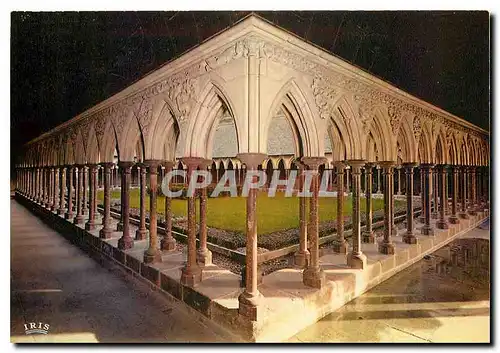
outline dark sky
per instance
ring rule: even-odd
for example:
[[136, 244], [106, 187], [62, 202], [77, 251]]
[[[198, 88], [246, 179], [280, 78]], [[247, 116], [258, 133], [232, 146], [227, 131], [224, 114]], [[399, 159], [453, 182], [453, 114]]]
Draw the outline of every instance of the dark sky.
[[[249, 12], [76, 12], [42, 13], [12, 12], [11, 19], [11, 152], [13, 158], [24, 143], [82, 112], [124, 88], [154, 69], [245, 16]], [[263, 17], [395, 85], [410, 93], [463, 118], [489, 131], [489, 13], [483, 12], [302, 12], [257, 12]]]

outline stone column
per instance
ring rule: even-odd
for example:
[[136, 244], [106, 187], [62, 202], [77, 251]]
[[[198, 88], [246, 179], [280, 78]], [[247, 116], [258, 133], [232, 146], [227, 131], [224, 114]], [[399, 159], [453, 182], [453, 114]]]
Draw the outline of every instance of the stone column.
[[60, 167], [56, 167], [55, 169], [54, 167], [54, 193], [52, 209], [53, 212], [57, 212], [57, 211], [59, 207], [59, 197], [60, 193], [59, 190], [60, 182], [59, 184], [60, 174]]
[[375, 235], [372, 226], [372, 220], [373, 216], [372, 207], [372, 171], [374, 164], [368, 162], [365, 166], [365, 187], [366, 217], [366, 227], [363, 233], [362, 239], [363, 243], [375, 243]]
[[471, 166], [470, 168], [469, 166], [469, 186], [470, 194], [469, 205], [469, 209], [468, 213], [471, 215], [477, 215], [476, 206], [477, 208], [476, 201], [476, 194], [475, 171], [475, 167]]
[[381, 193], [381, 169], [378, 165], [377, 168], [377, 189], [376, 193], [379, 194]]
[[110, 224], [111, 220], [110, 209], [111, 187], [111, 175], [113, 163], [109, 162], [101, 163], [103, 167], [103, 171], [104, 193], [104, 209], [102, 222], [103, 226], [99, 233], [100, 238], [105, 239], [110, 238], [113, 231]]
[[[301, 268], [306, 268], [308, 263], [310, 260], [310, 253], [307, 247], [307, 197], [299, 197], [299, 250], [295, 254], [295, 265]], [[299, 161], [295, 161], [299, 172], [298, 179], [298, 186], [300, 192], [304, 188], [305, 175], [303, 174], [306, 167], [303, 163]]]
[[461, 192], [461, 212], [459, 213], [459, 217], [463, 219], [469, 219], [469, 216], [467, 212], [467, 183], [468, 185], [467, 176], [468, 170], [466, 166], [462, 166], [461, 171], [462, 169], [461, 179], [462, 183]]
[[[257, 307], [259, 303], [261, 295], [258, 289], [258, 276], [257, 249], [257, 217], [256, 213], [257, 201], [257, 189], [250, 189], [247, 197], [246, 210], [246, 249], [245, 282], [245, 290], [238, 296], [239, 306], [239, 313], [255, 321], [257, 317]], [[258, 165], [268, 157], [264, 154], [256, 153], [243, 153], [236, 156], [242, 163], [246, 165], [246, 171], [257, 172]], [[253, 177], [255, 182], [256, 177]]]
[[433, 166], [432, 164], [422, 164], [421, 167], [424, 172], [424, 187], [423, 191], [425, 206], [425, 221], [424, 225], [421, 229], [421, 233], [424, 235], [433, 236], [435, 232], [433, 227], [431, 226], [430, 221], [431, 217], [430, 212], [431, 209], [430, 204], [431, 189], [430, 185], [431, 173]]
[[35, 199], [39, 204], [41, 201], [41, 173], [40, 168], [36, 168], [35, 188], [36, 197]]
[[[196, 220], [195, 195], [187, 195], [187, 219], [188, 230], [187, 233], [188, 240], [187, 260], [186, 265], [182, 268], [181, 283], [191, 287], [195, 285], [201, 281], [202, 272], [196, 260]], [[191, 157], [182, 158], [182, 162], [187, 165], [187, 185], [189, 185], [192, 176], [192, 172], [197, 169], [203, 158]]]
[[350, 169], [348, 168], [345, 169], [346, 183], [346, 191], [348, 195], [350, 192]]
[[404, 166], [406, 174], [406, 191], [407, 209], [406, 216], [407, 226], [407, 230], [403, 237], [403, 241], [408, 244], [417, 244], [417, 239], [413, 232], [414, 228], [413, 215], [413, 181], [414, 169], [413, 169], [416, 165], [416, 163], [406, 163], [402, 166]]
[[[207, 248], [207, 188], [206, 187], [199, 189], [200, 202], [199, 215], [200, 213], [199, 230], [199, 247], [197, 251], [197, 261], [199, 265], [203, 266], [208, 266], [212, 264], [212, 255], [211, 251]], [[201, 161], [199, 165], [199, 169], [206, 171], [209, 166], [210, 166], [212, 161], [207, 159]]]
[[424, 169], [420, 166], [420, 193], [419, 193], [421, 200], [421, 213], [419, 219], [420, 223], [425, 223], [425, 214], [427, 206], [425, 199], [424, 191], [425, 191], [424, 183], [425, 175]]
[[150, 202], [150, 212], [149, 243], [149, 247], [145, 250], [144, 255], [144, 263], [156, 263], [162, 261], [161, 254], [159, 248], [157, 230], [157, 184], [158, 168], [161, 162], [157, 160], [146, 160], [144, 163], [148, 168], [149, 175], [150, 179], [150, 190], [149, 194]]
[[83, 176], [82, 184], [83, 188], [82, 193], [82, 213], [83, 215], [87, 215], [87, 209], [88, 207], [87, 202], [90, 197], [89, 198], [87, 197], [88, 181], [88, 169], [86, 165], [82, 166], [82, 174], [83, 172], [82, 178]]
[[46, 172], [45, 177], [46, 175], [45, 190], [45, 207], [49, 209], [50, 209], [51, 205], [51, 169], [50, 167], [46, 167]]
[[401, 166], [398, 166], [396, 170], [397, 174], [398, 182], [397, 191], [397, 195], [401, 195], [401, 183], [402, 185], [401, 178]]
[[344, 198], [344, 178], [346, 166], [343, 162], [337, 162], [335, 163], [337, 178], [337, 220], [336, 218], [337, 238], [334, 244], [334, 250], [339, 253], [344, 254], [348, 254], [348, 243], [344, 237], [344, 219], [343, 214]]
[[458, 166], [453, 166], [452, 169], [452, 210], [451, 215], [448, 220], [449, 220], [449, 223], [454, 224], [460, 224], [459, 220], [457, 216], [457, 201], [458, 195], [457, 197], [458, 191], [458, 173], [459, 169]]
[[352, 195], [353, 213], [352, 217], [353, 227], [352, 234], [353, 244], [351, 252], [347, 255], [347, 263], [349, 267], [357, 269], [364, 269], [367, 264], [367, 259], [361, 250], [361, 217], [360, 210], [361, 176], [361, 169], [365, 163], [365, 161], [359, 160], [351, 160], [346, 162], [352, 167]]
[[394, 245], [391, 240], [392, 230], [392, 218], [393, 210], [392, 208], [393, 204], [391, 198], [391, 189], [393, 192], [393, 184], [392, 180], [393, 176], [393, 171], [394, 163], [390, 161], [380, 162], [381, 167], [383, 168], [384, 182], [384, 236], [383, 240], [379, 244], [379, 252], [385, 254], [394, 254]]
[[139, 227], [136, 231], [135, 240], [143, 240], [147, 238], [147, 234], [148, 232], [146, 226], [146, 191], [147, 187], [146, 182], [146, 176], [147, 168], [146, 164], [137, 165], [139, 169], [138, 171], [139, 175], [140, 191], [140, 222]]
[[[161, 251], [174, 251], [176, 248], [176, 242], [172, 234], [172, 215], [171, 198], [165, 195], [165, 235], [161, 241]], [[174, 162], [170, 161], [164, 161], [163, 164], [165, 168], [165, 175], [173, 170]]]
[[76, 184], [77, 185], [76, 190], [76, 198], [77, 214], [75, 218], [74, 219], [74, 224], [79, 224], [83, 222], [84, 220], [82, 206], [83, 172], [83, 166], [79, 164], [75, 170]]
[[85, 229], [90, 231], [95, 229], [96, 224], [95, 217], [97, 205], [97, 199], [96, 201], [97, 195], [97, 164], [91, 164], [88, 166], [89, 186], [89, 218], [85, 225]]
[[303, 157], [302, 162], [306, 165], [312, 173], [311, 188], [312, 197], [310, 199], [309, 220], [308, 229], [310, 257], [310, 262], [307, 267], [303, 272], [303, 283], [308, 286], [316, 288], [322, 288], [325, 282], [325, 275], [320, 267], [319, 262], [319, 214], [318, 210], [319, 202], [318, 196], [319, 192], [319, 166], [327, 161], [325, 157]]
[[69, 219], [73, 218], [73, 182], [75, 166], [69, 165], [67, 166], [68, 170], [69, 179], [68, 177], [67, 198], [68, 199], [67, 206], [67, 211], [65, 214], [65, 219], [71, 220]]
[[128, 161], [119, 161], [119, 167], [122, 173], [121, 178], [122, 183], [121, 202], [121, 217], [123, 225], [122, 228], [122, 237], [118, 241], [118, 248], [122, 250], [133, 248], [134, 244], [134, 240], [130, 235], [130, 231], [129, 214], [130, 210], [129, 203], [130, 180], [131, 168], [134, 164], [134, 162]]
[[446, 180], [447, 176], [446, 175], [446, 165], [440, 165], [438, 171], [439, 169], [439, 181], [441, 184], [441, 188], [439, 189], [440, 193], [439, 215], [439, 219], [436, 223], [437, 229], [448, 229], [449, 227], [448, 223], [445, 217], [446, 209]]
[[390, 192], [391, 210], [392, 210], [390, 215], [391, 217], [391, 235], [393, 236], [397, 236], [398, 234], [397, 227], [396, 229], [395, 222], [395, 199], [394, 195], [395, 191], [394, 192], [395, 187], [394, 182], [394, 173], [396, 169], [394, 167], [393, 172], [393, 173], [390, 179], [391, 181], [390, 188]]
[[431, 218], [436, 219], [440, 218], [439, 217], [438, 209], [439, 201], [438, 203], [439, 187], [438, 176], [438, 172], [437, 168], [434, 168], [431, 172], [432, 183], [433, 205], [434, 205], [433, 210], [431, 216]]

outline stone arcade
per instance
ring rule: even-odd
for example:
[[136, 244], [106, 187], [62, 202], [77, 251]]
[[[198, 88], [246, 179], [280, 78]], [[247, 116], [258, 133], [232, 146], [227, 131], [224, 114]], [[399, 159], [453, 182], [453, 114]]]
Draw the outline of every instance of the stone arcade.
[[[251, 14], [235, 25], [167, 64], [115, 95], [25, 145], [23, 158], [17, 161], [17, 198], [79, 239], [80, 243], [115, 260], [201, 313], [204, 317], [231, 332], [253, 341], [285, 339], [428, 253], [450, 241], [456, 235], [474, 226], [488, 214], [489, 133], [468, 122], [414, 97], [277, 27]], [[151, 192], [149, 220], [145, 221], [146, 180], [154, 191], [163, 174], [181, 165], [188, 171], [210, 168], [215, 175], [230, 164], [242, 179], [245, 171], [261, 169], [290, 169], [292, 162], [297, 169], [313, 171], [312, 197], [300, 200], [300, 242], [295, 258], [297, 268], [280, 270], [262, 279], [257, 274], [257, 190], [250, 191], [246, 206], [246, 273], [243, 290], [239, 289], [237, 276], [212, 264], [206, 233], [207, 192], [201, 189], [199, 246], [196, 232], [195, 197], [188, 197], [188, 225], [186, 253], [178, 254], [172, 231], [171, 198], [165, 200], [166, 218], [164, 224], [158, 224], [156, 194]], [[345, 240], [342, 216], [337, 218], [337, 240], [334, 255], [321, 255], [318, 242], [319, 172], [326, 168], [335, 170], [337, 190], [351, 189], [353, 199], [352, 245]], [[277, 115], [285, 118], [293, 132], [292, 151], [281, 159], [268, 155], [269, 126]], [[234, 121], [236, 156], [212, 156], [219, 121]], [[132, 167], [140, 170], [138, 175], [141, 205], [140, 224], [135, 234], [131, 234], [129, 214], [129, 195]], [[383, 184], [384, 236], [377, 244], [372, 228], [371, 211], [372, 196]], [[398, 233], [394, 226], [394, 187], [396, 177], [398, 194], [407, 194], [406, 231]], [[116, 166], [121, 174], [121, 220], [112, 226], [110, 195]], [[366, 227], [362, 232], [360, 207], [363, 181], [367, 211]], [[104, 190], [103, 218], [97, 210], [97, 188], [102, 183]], [[419, 196], [422, 201], [422, 217], [414, 220], [413, 203]], [[337, 201], [340, 211], [344, 202], [344, 194], [339, 192]], [[378, 180], [372, 190], [372, 179]], [[115, 166], [115, 150], [119, 160]], [[162, 225], [164, 234], [157, 231]]]

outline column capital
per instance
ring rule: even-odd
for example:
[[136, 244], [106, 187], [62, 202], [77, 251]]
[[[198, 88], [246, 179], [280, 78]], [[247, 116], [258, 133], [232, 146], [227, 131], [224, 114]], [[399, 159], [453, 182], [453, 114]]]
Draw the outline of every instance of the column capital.
[[302, 170], [300, 171], [307, 169], [307, 167], [301, 160], [297, 159], [292, 162], [297, 166], [298, 170]]
[[379, 164], [381, 168], [387, 169], [392, 168], [395, 166], [395, 162], [393, 161], [381, 161], [377, 163]]
[[353, 168], [353, 172], [360, 173], [361, 169], [366, 163], [366, 161], [364, 160], [347, 160], [346, 163]]
[[161, 164], [162, 164], [164, 168], [165, 166], [165, 169], [173, 169], [174, 165], [175, 167], [175, 163], [174, 161], [164, 160], [163, 160]]
[[93, 169], [98, 167], [100, 165], [97, 163], [90, 163], [86, 164], [87, 167], [92, 170]]
[[112, 162], [102, 162], [101, 161], [100, 166], [110, 168], [114, 166], [114, 163]]
[[333, 161], [335, 162], [331, 162], [331, 163], [334, 167], [343, 171], [344, 169], [345, 171], [346, 165], [345, 161]]
[[202, 160], [199, 165], [199, 169], [202, 170], [207, 170], [208, 167], [212, 165], [212, 159], [202, 159]]
[[408, 169], [412, 169], [419, 166], [419, 164], [415, 162], [406, 162], [408, 163], [403, 163], [402, 166], [403, 168]]
[[424, 163], [420, 164], [420, 167], [425, 170], [429, 170], [433, 169], [435, 165], [431, 163]]
[[188, 170], [194, 170], [198, 168], [198, 167], [204, 159], [205, 158], [199, 157], [182, 157], [181, 160], [187, 167]]
[[161, 160], [149, 159], [151, 160], [146, 160], [142, 162], [144, 163], [137, 163], [138, 166], [146, 166], [150, 171], [152, 170], [156, 170], [156, 172], [159, 166], [160, 166], [162, 161]]
[[370, 169], [376, 166], [376, 163], [374, 162], [366, 162], [365, 164], [365, 168], [368, 169]]
[[309, 167], [309, 169], [314, 170], [318, 170], [320, 165], [327, 163], [328, 163], [327, 159], [324, 157], [302, 157], [301, 160], [303, 163]]
[[136, 162], [128, 161], [119, 161], [118, 163], [118, 167], [126, 169], [130, 169], [135, 163]]
[[238, 153], [236, 157], [246, 166], [247, 170], [256, 170], [259, 164], [260, 164], [268, 157], [266, 154], [260, 153]]

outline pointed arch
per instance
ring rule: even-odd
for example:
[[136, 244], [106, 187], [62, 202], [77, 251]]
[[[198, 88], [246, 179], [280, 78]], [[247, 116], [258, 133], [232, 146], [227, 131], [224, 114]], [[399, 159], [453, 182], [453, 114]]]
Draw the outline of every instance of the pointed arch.
[[387, 113], [384, 109], [379, 107], [375, 108], [372, 116], [372, 120], [370, 124], [369, 132], [371, 134], [380, 154], [379, 158], [383, 161], [393, 161], [395, 162], [397, 158], [395, 148], [392, 146], [396, 146], [396, 142], [393, 135], [389, 117]]

